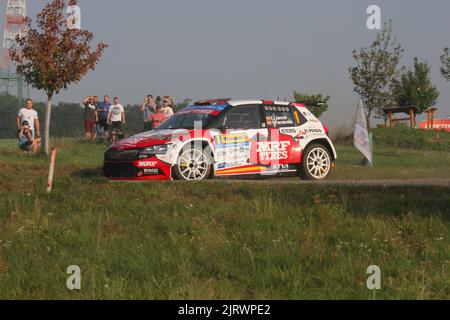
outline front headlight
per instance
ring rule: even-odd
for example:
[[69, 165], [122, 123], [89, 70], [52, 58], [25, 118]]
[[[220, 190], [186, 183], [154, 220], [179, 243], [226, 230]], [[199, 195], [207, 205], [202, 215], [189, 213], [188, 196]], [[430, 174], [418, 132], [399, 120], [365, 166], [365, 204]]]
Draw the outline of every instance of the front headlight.
[[157, 145], [145, 148], [139, 153], [142, 155], [161, 155], [166, 154], [169, 148], [169, 145], [167, 144], [163, 145]]

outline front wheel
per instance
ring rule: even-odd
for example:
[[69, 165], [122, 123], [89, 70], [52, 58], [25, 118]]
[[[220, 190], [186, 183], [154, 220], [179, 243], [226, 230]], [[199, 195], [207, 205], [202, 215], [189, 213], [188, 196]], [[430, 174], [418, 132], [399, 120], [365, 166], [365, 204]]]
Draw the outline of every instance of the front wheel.
[[322, 145], [318, 144], [310, 144], [305, 150], [303, 154], [302, 161], [300, 167], [299, 173], [301, 178], [307, 180], [323, 180], [327, 178], [331, 172], [332, 166], [332, 159], [330, 153], [327, 148]]
[[187, 149], [183, 149], [174, 168], [174, 172], [176, 176], [179, 180], [190, 181], [201, 181], [206, 179], [210, 176], [211, 172], [211, 162], [206, 150], [192, 146], [191, 148]]

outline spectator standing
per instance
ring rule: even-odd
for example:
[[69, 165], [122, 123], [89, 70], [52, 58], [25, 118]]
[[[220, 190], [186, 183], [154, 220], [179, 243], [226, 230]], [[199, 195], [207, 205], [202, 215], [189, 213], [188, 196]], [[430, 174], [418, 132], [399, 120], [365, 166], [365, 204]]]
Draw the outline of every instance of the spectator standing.
[[122, 130], [122, 125], [125, 125], [126, 121], [125, 115], [125, 111], [123, 105], [120, 104], [120, 100], [118, 97], [114, 97], [114, 101], [113, 99], [114, 104], [110, 106], [108, 116], [107, 122], [110, 127], [111, 131], [111, 132], [116, 131], [121, 132]]
[[151, 129], [151, 125], [149, 121], [150, 116], [154, 111], [155, 113], [156, 105], [152, 95], [148, 95], [142, 105], [140, 110], [143, 114], [144, 120], [144, 126], [143, 130], [144, 132], [152, 130]]
[[97, 104], [96, 113], [97, 133], [97, 138], [102, 139], [107, 138], [108, 136], [108, 120], [109, 108], [111, 107], [111, 103], [109, 101], [109, 97], [110, 96], [106, 95], [104, 97], [104, 101]]
[[169, 101], [169, 106], [173, 109], [171, 110], [175, 110], [175, 105], [174, 100], [172, 96], [168, 96], [167, 98]]
[[[162, 98], [159, 96], [157, 96], [155, 103], [155, 107], [159, 105], [162, 106]], [[155, 110], [156, 112], [156, 109]]]
[[162, 123], [166, 120], [166, 117], [162, 111], [162, 109], [161, 105], [157, 105], [154, 113], [150, 115], [149, 120], [149, 121], [151, 125], [151, 129], [155, 129]]
[[96, 106], [94, 102], [94, 97], [92, 96], [88, 96], [90, 97], [87, 97], [83, 100], [84, 110], [85, 135], [85, 138], [89, 140], [94, 138], [95, 137], [95, 133], [96, 111]]
[[29, 122], [28, 123], [28, 128], [31, 134], [33, 139], [38, 138], [40, 138], [41, 134], [40, 133], [40, 124], [37, 111], [33, 109], [33, 102], [31, 99], [27, 99], [26, 102], [26, 106], [19, 111], [17, 118], [17, 127], [18, 131], [21, 130], [22, 124], [25, 121]]
[[170, 100], [166, 98], [167, 99], [163, 99], [163, 105], [161, 109], [161, 110], [165, 117], [167, 119], [174, 115], [174, 111], [173, 110], [171, 106], [170, 108]]
[[28, 121], [24, 121], [21, 125], [21, 127], [18, 132], [19, 147], [19, 151], [28, 153], [30, 152], [35, 155], [38, 151], [39, 146], [38, 143], [37, 139], [35, 140], [32, 135], [30, 128], [29, 130], [29, 125]]
[[[97, 111], [95, 111], [95, 122], [94, 135], [94, 139], [98, 138], [97, 137], [98, 130], [97, 127], [98, 120], [97, 117]], [[99, 97], [97, 96], [95, 96], [93, 97], [94, 101], [95, 110], [97, 110], [99, 103]]]

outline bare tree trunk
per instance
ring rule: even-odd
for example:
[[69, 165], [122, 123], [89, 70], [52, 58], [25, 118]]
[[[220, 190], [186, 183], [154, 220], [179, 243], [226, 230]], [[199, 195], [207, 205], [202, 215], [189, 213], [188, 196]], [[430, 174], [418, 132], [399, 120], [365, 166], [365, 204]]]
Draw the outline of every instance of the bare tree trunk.
[[367, 115], [367, 129], [370, 134], [371, 131], [371, 115], [372, 111], [370, 109]]
[[51, 118], [52, 100], [52, 96], [49, 95], [48, 98], [46, 111], [45, 124], [44, 143], [45, 153], [50, 156], [50, 126]]

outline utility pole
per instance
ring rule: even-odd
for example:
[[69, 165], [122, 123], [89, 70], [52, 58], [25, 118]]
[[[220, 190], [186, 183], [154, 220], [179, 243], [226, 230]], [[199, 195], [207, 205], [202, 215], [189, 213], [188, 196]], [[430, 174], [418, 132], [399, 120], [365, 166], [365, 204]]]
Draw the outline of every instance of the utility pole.
[[23, 105], [24, 95], [24, 80], [22, 76], [18, 75], [15, 71], [14, 64], [11, 60], [9, 54], [9, 49], [16, 45], [16, 37], [25, 35], [27, 28], [26, 0], [7, 0], [6, 19], [6, 23], [4, 29], [3, 45], [4, 57], [0, 67], [0, 79], [3, 83], [6, 93], [10, 95], [10, 88], [17, 88], [17, 97]]

